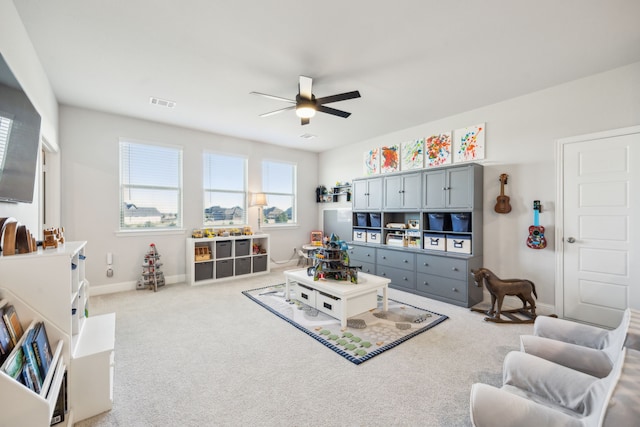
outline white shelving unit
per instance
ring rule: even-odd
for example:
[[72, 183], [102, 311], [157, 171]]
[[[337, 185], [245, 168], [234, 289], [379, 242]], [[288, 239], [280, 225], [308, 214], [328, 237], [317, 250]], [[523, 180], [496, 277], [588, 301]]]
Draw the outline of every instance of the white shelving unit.
[[[270, 269], [269, 261], [270, 245], [269, 235], [263, 234], [206, 238], [187, 238], [186, 249], [187, 282], [192, 285], [208, 284], [240, 277], [269, 273]], [[207, 256], [207, 259], [196, 259], [196, 253]], [[257, 247], [257, 252], [253, 249]]]
[[0, 393], [3, 408], [1, 420], [8, 425], [48, 426], [65, 370], [67, 371], [67, 398], [68, 412], [62, 425], [71, 426], [76, 422], [111, 409], [113, 401], [113, 381], [115, 334], [115, 313], [88, 317], [88, 292], [89, 284], [85, 276], [85, 242], [67, 242], [54, 249], [40, 249], [35, 253], [7, 256], [0, 256], [0, 297], [14, 305], [25, 331], [33, 321], [44, 321], [51, 347], [56, 350], [55, 368], [50, 386], [38, 395], [0, 371]]

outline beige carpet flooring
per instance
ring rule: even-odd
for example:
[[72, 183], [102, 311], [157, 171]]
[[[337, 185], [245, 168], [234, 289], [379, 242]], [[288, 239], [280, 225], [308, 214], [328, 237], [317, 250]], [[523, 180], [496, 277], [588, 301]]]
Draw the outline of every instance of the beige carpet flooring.
[[483, 321], [483, 315], [463, 308], [391, 289], [388, 297], [450, 316], [442, 324], [360, 365], [353, 364], [242, 295], [241, 291], [284, 282], [284, 277], [280, 269], [267, 275], [202, 286], [168, 285], [157, 291], [132, 291], [94, 297], [90, 301], [90, 314], [117, 312], [116, 333], [114, 403], [113, 410], [75, 424], [80, 427], [117, 426], [137, 427], [162, 426], [469, 426], [469, 390], [474, 381], [500, 385], [503, 358], [508, 352], [519, 348], [519, 334], [532, 332], [532, 324], [497, 324]]

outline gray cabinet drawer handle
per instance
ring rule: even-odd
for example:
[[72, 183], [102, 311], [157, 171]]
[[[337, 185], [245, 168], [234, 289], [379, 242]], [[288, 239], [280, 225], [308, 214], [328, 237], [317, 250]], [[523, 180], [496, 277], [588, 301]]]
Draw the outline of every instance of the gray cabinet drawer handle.
[[404, 259], [403, 261], [404, 263], [408, 263], [408, 260]]
[[458, 291], [457, 288], [452, 288], [453, 293], [454, 292], [457, 292]]
[[452, 271], [458, 271], [458, 270], [455, 266], [454, 268], [453, 266]]
[[425, 282], [424, 280], [423, 285], [428, 286], [429, 284], [426, 280]]
[[408, 278], [407, 277], [403, 277], [404, 282], [405, 281], [408, 281]]

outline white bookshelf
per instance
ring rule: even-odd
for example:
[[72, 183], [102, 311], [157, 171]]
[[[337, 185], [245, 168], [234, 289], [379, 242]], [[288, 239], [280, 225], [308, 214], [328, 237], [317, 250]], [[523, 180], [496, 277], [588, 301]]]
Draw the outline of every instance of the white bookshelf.
[[39, 249], [35, 253], [7, 256], [0, 256], [0, 297], [14, 305], [25, 331], [32, 322], [40, 320], [45, 323], [51, 348], [56, 350], [57, 357], [52, 365], [56, 367], [52, 374], [51, 385], [38, 395], [0, 371], [0, 394], [2, 398], [3, 414], [0, 418], [0, 426], [9, 419], [16, 421], [5, 425], [21, 425], [48, 426], [65, 370], [67, 371], [67, 400], [68, 412], [62, 425], [71, 426], [76, 422], [110, 409], [113, 401], [113, 361], [115, 342], [115, 313], [87, 317], [89, 283], [85, 276], [85, 242], [67, 242], [53, 249]]

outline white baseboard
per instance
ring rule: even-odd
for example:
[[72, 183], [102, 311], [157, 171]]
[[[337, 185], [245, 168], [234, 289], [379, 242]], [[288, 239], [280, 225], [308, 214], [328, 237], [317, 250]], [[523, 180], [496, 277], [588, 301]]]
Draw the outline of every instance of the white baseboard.
[[[93, 296], [129, 291], [137, 289], [137, 281], [129, 281], [127, 282], [123, 282], [105, 285], [97, 286], [89, 286], [89, 295]], [[169, 276], [165, 276], [165, 282], [167, 285], [172, 284], [185, 282], [187, 276], [183, 274], [181, 275]]]

